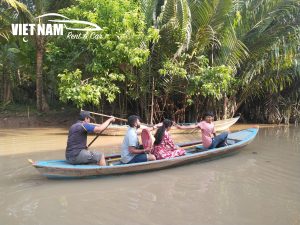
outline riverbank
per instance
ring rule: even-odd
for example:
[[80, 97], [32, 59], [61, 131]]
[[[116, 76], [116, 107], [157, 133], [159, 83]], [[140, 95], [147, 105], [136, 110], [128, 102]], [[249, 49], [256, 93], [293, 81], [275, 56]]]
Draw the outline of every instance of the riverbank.
[[[70, 107], [62, 107], [51, 110], [46, 113], [41, 113], [36, 111], [35, 106], [13, 105], [9, 105], [4, 107], [0, 107], [0, 128], [31, 128], [48, 127], [67, 128], [78, 119], [79, 109], [74, 108]], [[284, 124], [260, 124], [261, 127], [274, 127], [281, 126]], [[238, 123], [242, 126], [246, 124], [256, 124], [239, 119]]]
[[0, 108], [0, 128], [23, 128], [46, 127], [67, 127], [71, 124], [77, 119], [79, 110], [75, 108], [66, 108], [64, 107], [52, 110], [46, 113], [40, 113], [36, 111], [34, 107], [30, 106], [14, 105], [8, 105], [8, 106]]

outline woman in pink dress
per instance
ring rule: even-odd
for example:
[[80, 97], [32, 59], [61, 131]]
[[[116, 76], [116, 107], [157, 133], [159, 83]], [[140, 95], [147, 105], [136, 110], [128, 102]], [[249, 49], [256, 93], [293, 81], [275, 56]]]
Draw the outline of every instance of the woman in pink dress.
[[172, 120], [165, 119], [162, 126], [158, 128], [158, 129], [154, 137], [155, 137], [154, 145], [153, 149], [151, 153], [154, 154], [157, 160], [161, 159], [165, 159], [172, 158], [180, 156], [185, 155], [185, 150], [175, 145], [168, 132], [171, 128], [173, 124]]

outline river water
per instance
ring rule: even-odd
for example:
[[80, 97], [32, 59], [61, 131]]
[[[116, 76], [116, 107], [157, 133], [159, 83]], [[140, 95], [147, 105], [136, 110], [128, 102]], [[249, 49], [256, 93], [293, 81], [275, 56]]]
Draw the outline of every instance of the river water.
[[[238, 154], [208, 162], [198, 162], [180, 167], [158, 171], [137, 174], [108, 176], [94, 179], [59, 180], [49, 180], [43, 177], [27, 162], [28, 157], [37, 160], [60, 159], [64, 158], [64, 151], [67, 135], [67, 129], [57, 128], [8, 129], [0, 129], [0, 225], [79, 225], [83, 224], [125, 225], [162, 224], [173, 225], [204, 224], [211, 225], [234, 224], [245, 225], [249, 224], [276, 225], [300, 225], [300, 128], [290, 127], [274, 127], [272, 128], [261, 128], [255, 140]], [[117, 152], [123, 137], [100, 137], [93, 146], [96, 149], [103, 149], [107, 153]], [[198, 139], [197, 135], [172, 136], [177, 142]], [[235, 129], [242, 128], [236, 125]]]

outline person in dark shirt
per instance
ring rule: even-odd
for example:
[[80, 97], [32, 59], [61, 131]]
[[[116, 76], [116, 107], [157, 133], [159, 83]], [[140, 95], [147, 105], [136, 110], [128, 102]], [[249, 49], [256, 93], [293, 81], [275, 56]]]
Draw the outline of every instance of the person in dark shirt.
[[87, 150], [87, 133], [99, 133], [103, 131], [110, 123], [115, 121], [115, 118], [113, 117], [110, 118], [103, 123], [98, 125], [91, 124], [90, 121], [91, 117], [90, 112], [86, 111], [81, 111], [80, 113], [79, 120], [74, 124], [70, 127], [69, 131], [67, 144], [66, 151], [66, 159], [68, 163], [73, 164], [82, 164], [95, 163], [101, 166], [106, 166], [105, 158], [104, 154], [98, 152]]

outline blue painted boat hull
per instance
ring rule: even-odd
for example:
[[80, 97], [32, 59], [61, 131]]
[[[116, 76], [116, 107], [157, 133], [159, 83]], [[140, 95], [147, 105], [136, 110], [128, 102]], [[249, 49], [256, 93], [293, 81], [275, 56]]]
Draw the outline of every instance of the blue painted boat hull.
[[[49, 178], [77, 178], [95, 176], [99, 176], [117, 174], [121, 174], [154, 170], [162, 169], [177, 166], [179, 166], [196, 161], [203, 160], [209, 160], [236, 152], [253, 141], [258, 132], [259, 128], [250, 128], [244, 130], [228, 134], [228, 141], [230, 145], [223, 147], [204, 151], [194, 146], [197, 142], [193, 142], [182, 144], [180, 146], [186, 146], [193, 145], [193, 147], [189, 148], [186, 155], [174, 158], [131, 164], [122, 164], [118, 161], [115, 162], [108, 166], [88, 165], [73, 165], [69, 164], [64, 160], [59, 160], [37, 161], [31, 164], [43, 175]], [[121, 155], [116, 154], [109, 157], [113, 159]]]

